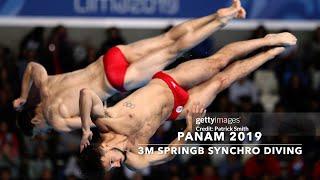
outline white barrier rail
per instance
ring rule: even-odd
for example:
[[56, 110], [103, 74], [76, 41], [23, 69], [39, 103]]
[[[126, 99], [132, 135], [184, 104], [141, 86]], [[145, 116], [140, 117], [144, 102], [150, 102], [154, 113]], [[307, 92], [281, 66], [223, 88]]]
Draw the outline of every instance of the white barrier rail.
[[[138, 29], [140, 28], [157, 29], [165, 27], [169, 25], [180, 23], [188, 19], [176, 19], [138, 18], [112, 18], [108, 17], [104, 18], [76, 18], [54, 17], [13, 17], [0, 17], [0, 26], [31, 27], [35, 26], [39, 26], [52, 27], [58, 25], [64, 25], [68, 27], [91, 28], [104, 28], [112, 26], [116, 26], [122, 28], [131, 28]], [[234, 30], [249, 30], [255, 28], [260, 25], [265, 25], [268, 29], [275, 30], [283, 29], [285, 28], [297, 30], [312, 30], [319, 26], [320, 26], [320, 20], [311, 21], [305, 20], [291, 20], [293, 21], [288, 20], [284, 21], [280, 20], [235, 20], [228, 25], [225, 29]]]

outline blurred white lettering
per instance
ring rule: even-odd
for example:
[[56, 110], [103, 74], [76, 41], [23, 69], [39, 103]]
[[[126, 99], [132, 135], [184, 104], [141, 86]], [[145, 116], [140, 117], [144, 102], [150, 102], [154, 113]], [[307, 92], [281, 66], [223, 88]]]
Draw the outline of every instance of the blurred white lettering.
[[166, 15], [174, 15], [178, 13], [180, 9], [180, 0], [74, 0], [74, 11], [80, 14], [97, 13], [109, 13], [123, 15], [123, 14], [144, 15], [151, 15], [155, 14]]

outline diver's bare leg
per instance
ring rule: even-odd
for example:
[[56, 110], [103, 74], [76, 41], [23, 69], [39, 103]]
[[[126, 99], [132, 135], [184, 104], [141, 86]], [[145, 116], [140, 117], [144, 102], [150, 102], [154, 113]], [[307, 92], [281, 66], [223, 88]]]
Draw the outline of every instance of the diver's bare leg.
[[193, 102], [197, 101], [206, 107], [210, 105], [215, 98], [217, 94], [230, 86], [231, 84], [253, 72], [253, 71], [257, 69], [265, 63], [281, 53], [286, 49], [282, 47], [278, 47], [265, 52], [259, 54], [255, 56], [244, 60], [238, 61], [233, 63], [224, 70], [211, 78], [211, 79], [193, 88], [188, 91], [190, 95], [190, 99], [187, 104], [186, 107], [190, 106]]
[[[234, 0], [233, 4], [227, 8], [223, 8], [219, 10], [215, 13], [207, 16], [195, 19], [189, 20], [185, 22], [175, 26], [167, 32], [161, 35], [132, 43], [128, 45], [122, 46], [118, 46], [123, 50], [124, 54], [129, 62], [131, 63], [142, 60], [145, 57], [152, 53], [156, 52], [173, 44], [188, 33], [191, 36], [200, 36], [196, 34], [204, 35], [206, 37], [219, 29], [225, 25], [234, 18], [245, 18], [245, 10], [241, 6], [240, 0]], [[201, 37], [200, 42], [202, 41], [203, 37]]]
[[282, 46], [295, 44], [297, 40], [292, 34], [288, 33], [280, 33], [282, 34], [277, 34], [263, 38], [251, 40], [232, 43], [226, 46], [213, 55], [207, 58], [196, 60], [189, 61], [181, 64], [177, 67], [171, 70], [167, 71], [182, 87], [188, 89], [202, 82], [207, 80], [227, 66], [233, 60], [251, 52], [262, 47], [277, 45], [282, 45]]

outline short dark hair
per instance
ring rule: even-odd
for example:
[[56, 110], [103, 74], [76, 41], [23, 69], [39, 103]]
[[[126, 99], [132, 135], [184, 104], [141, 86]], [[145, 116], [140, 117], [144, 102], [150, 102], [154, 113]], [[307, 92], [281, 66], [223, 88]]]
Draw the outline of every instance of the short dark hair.
[[24, 135], [29, 137], [33, 136], [33, 130], [35, 126], [31, 121], [35, 115], [35, 108], [24, 108], [21, 112], [17, 112], [16, 119], [16, 123], [17, 127], [21, 130]]
[[94, 143], [92, 144], [91, 144], [83, 150], [80, 154], [79, 160], [79, 164], [82, 174], [83, 175], [85, 179], [103, 179], [105, 175], [106, 171], [101, 160], [102, 154], [99, 146], [100, 146], [101, 143]]

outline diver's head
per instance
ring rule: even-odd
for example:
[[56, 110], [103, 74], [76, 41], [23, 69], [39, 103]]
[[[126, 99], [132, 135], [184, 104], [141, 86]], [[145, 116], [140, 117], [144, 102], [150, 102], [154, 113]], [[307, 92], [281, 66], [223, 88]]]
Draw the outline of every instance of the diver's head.
[[102, 179], [105, 175], [105, 173], [113, 168], [117, 167], [121, 167], [121, 165], [126, 159], [126, 153], [123, 151], [117, 148], [108, 148], [106, 149], [101, 146], [101, 143], [94, 143], [85, 148], [80, 155], [80, 165], [81, 171], [83, 175], [85, 178], [94, 179]]
[[35, 109], [33, 108], [24, 108], [22, 111], [18, 112], [17, 111], [16, 124], [17, 126], [25, 136], [32, 137], [34, 132], [34, 129], [35, 125], [31, 122], [35, 114]]

